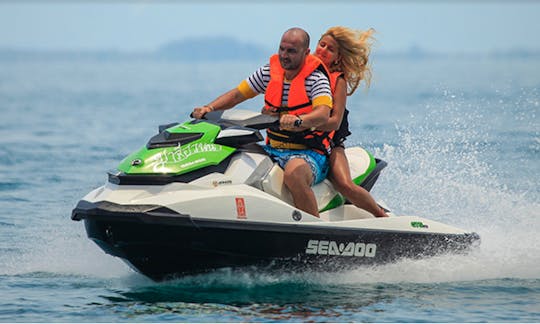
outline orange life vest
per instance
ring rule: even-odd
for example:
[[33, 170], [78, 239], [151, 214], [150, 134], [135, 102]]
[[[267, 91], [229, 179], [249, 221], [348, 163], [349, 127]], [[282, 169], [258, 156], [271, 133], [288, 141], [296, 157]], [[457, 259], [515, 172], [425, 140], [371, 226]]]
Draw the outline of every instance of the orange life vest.
[[337, 86], [337, 81], [339, 77], [344, 75], [344, 73], [339, 71], [335, 72], [331, 72], [329, 76], [329, 78], [332, 94], [333, 95], [335, 94], [336, 84]]
[[[290, 114], [297, 115], [307, 114], [313, 111], [312, 103], [307, 94], [305, 86], [305, 81], [311, 73], [318, 69], [329, 76], [329, 74], [324, 65], [318, 58], [313, 55], [308, 55], [303, 67], [290, 83], [287, 106], [282, 106], [283, 87], [285, 70], [281, 66], [278, 55], [273, 55], [270, 59], [270, 79], [265, 92], [265, 108], [281, 114]], [[310, 130], [306, 130], [301, 132], [292, 132], [279, 129], [279, 127], [275, 127], [267, 130], [267, 143], [276, 148], [301, 149], [305, 149], [310, 148], [325, 154], [329, 154], [331, 149], [331, 139], [328, 132]]]

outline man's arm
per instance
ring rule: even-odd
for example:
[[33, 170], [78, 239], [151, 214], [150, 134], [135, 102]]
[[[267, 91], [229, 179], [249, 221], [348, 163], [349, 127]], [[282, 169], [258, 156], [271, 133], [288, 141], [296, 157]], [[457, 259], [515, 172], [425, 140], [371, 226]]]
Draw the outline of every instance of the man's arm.
[[[315, 127], [316, 128], [326, 124], [329, 120], [330, 116], [331, 107], [327, 105], [319, 105], [314, 107], [312, 112], [302, 115], [298, 116], [290, 114], [286, 114], [281, 116], [280, 121], [280, 127], [287, 130], [296, 131]], [[301, 120], [301, 124], [298, 126], [294, 124], [297, 123], [298, 125], [298, 120]]]
[[310, 75], [314, 80], [311, 90], [309, 94], [313, 107], [312, 111], [306, 114], [298, 116], [292, 115], [283, 115], [280, 120], [280, 125], [282, 129], [286, 129], [290, 131], [300, 131], [311, 128], [315, 128], [323, 126], [329, 121], [333, 104], [332, 91], [331, 93], [330, 83], [326, 75], [319, 71], [315, 71]]
[[238, 88], [235, 88], [223, 94], [208, 104], [201, 107], [195, 107], [191, 115], [195, 118], [199, 119], [203, 117], [207, 113], [216, 110], [224, 110], [229, 109], [244, 101], [249, 99], [243, 95]]
[[[192, 113], [192, 117], [200, 119], [207, 113], [216, 110], [224, 110], [229, 109], [246, 100], [254, 97], [261, 93], [263, 93], [265, 88], [253, 88], [248, 81], [253, 78], [256, 84], [266, 85], [263, 77], [266, 66], [261, 67], [248, 78], [244, 80], [235, 88], [223, 94], [208, 104], [194, 109]], [[269, 70], [268, 66], [267, 70]]]

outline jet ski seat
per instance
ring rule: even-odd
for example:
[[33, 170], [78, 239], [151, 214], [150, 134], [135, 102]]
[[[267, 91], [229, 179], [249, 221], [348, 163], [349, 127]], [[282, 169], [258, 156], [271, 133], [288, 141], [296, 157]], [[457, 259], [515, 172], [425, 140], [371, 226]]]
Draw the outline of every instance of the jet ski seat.
[[[289, 191], [283, 184], [283, 171], [276, 162], [263, 179], [261, 183], [262, 190], [294, 206], [292, 197]], [[339, 193], [328, 179], [326, 179], [312, 187], [317, 200], [319, 210], [324, 210], [329, 209], [328, 206], [335, 205], [341, 205], [345, 203], [345, 199]], [[363, 149], [358, 147], [352, 147], [345, 150], [349, 163], [352, 178], [355, 179], [362, 176], [369, 169], [371, 156]], [[333, 212], [329, 214], [333, 215], [330, 220], [335, 218], [348, 219], [352, 219], [373, 217], [372, 215], [364, 211], [365, 213], [358, 214], [351, 211], [346, 211], [341, 217]]]

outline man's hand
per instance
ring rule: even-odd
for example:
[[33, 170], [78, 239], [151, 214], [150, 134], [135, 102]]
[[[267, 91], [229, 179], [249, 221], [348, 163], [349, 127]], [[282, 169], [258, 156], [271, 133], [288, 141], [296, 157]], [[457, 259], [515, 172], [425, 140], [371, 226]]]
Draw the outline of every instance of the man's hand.
[[294, 131], [300, 131], [301, 129], [296, 126], [294, 122], [298, 123], [298, 120], [301, 120], [298, 116], [290, 114], [285, 114], [281, 116], [280, 121], [280, 128], [285, 130]]
[[213, 110], [211, 107], [207, 106], [204, 106], [200, 107], [195, 107], [191, 115], [194, 118], [199, 119], [203, 118], [206, 113], [213, 111]]
[[271, 108], [267, 109], [268, 108], [264, 107], [261, 109], [261, 113], [266, 115], [275, 116], [279, 116], [279, 114], [276, 110]]

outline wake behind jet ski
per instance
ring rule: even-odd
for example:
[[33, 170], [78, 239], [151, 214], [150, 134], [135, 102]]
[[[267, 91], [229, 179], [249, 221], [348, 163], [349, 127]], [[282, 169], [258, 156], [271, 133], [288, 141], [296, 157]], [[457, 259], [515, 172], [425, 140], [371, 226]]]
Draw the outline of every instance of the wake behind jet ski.
[[[263, 138], [259, 131], [277, 122], [274, 117], [238, 109], [209, 113], [206, 120], [195, 120], [160, 127], [159, 133], [151, 138], [145, 146], [125, 158], [114, 172], [109, 172], [107, 183], [87, 194], [72, 211], [72, 220], [83, 220], [89, 237], [107, 253], [121, 258], [137, 271], [155, 280], [161, 280], [185, 274], [198, 273], [225, 267], [257, 266], [289, 269], [311, 267], [331, 271], [366, 264], [379, 264], [395, 261], [401, 258], [422, 258], [444, 253], [464, 252], [480, 240], [477, 234], [417, 216], [394, 216], [380, 219], [346, 202], [327, 179], [313, 187], [321, 213], [319, 218], [295, 208], [290, 194], [283, 185], [283, 171], [258, 144]], [[354, 182], [370, 191], [386, 164], [358, 146], [346, 149]]]

